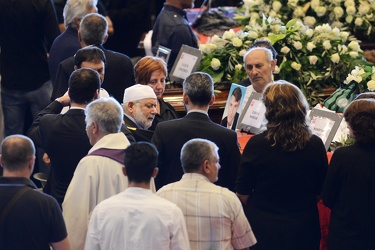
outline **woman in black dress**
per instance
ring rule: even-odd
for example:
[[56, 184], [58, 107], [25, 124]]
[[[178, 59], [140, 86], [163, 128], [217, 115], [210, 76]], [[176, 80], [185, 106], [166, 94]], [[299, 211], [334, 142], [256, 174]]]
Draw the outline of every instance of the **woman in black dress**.
[[[328, 238], [328, 245], [330, 250], [344, 250], [348, 249], [375, 250], [375, 162], [374, 158], [375, 154], [375, 99], [361, 99], [353, 101], [344, 112], [344, 117], [349, 126], [349, 134], [355, 139], [355, 143], [350, 146], [340, 148], [335, 151], [332, 157], [323, 188], [322, 196], [324, 204], [331, 209], [331, 213]], [[367, 97], [374, 98], [373, 92]], [[364, 94], [358, 98], [366, 97]]]
[[137, 84], [147, 85], [151, 87], [154, 91], [158, 99], [157, 113], [149, 130], [154, 131], [156, 126], [159, 122], [165, 121], [177, 118], [177, 115], [173, 107], [169, 103], [164, 101], [162, 98], [163, 92], [164, 94], [166, 84], [165, 80], [167, 75], [167, 68], [166, 64], [163, 59], [157, 57], [147, 56], [139, 60], [135, 65], [134, 70], [135, 80]]
[[248, 218], [258, 242], [251, 249], [280, 250], [319, 250], [320, 228], [317, 204], [327, 169], [327, 158], [325, 148], [320, 138], [312, 134], [307, 121], [306, 116], [309, 106], [301, 91], [295, 86], [285, 81], [276, 81], [265, 88], [262, 98], [266, 108], [265, 116], [268, 121], [266, 132], [253, 136], [247, 143], [242, 156], [236, 187], [236, 191], [244, 206]]

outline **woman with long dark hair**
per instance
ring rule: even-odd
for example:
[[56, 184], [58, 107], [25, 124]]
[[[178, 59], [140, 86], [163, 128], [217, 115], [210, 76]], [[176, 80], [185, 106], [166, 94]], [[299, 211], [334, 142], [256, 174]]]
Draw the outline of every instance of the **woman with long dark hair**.
[[260, 134], [254, 136], [248, 141], [242, 156], [236, 187], [236, 191], [245, 208], [247, 216], [258, 242], [251, 249], [304, 250], [319, 250], [320, 229], [317, 204], [327, 169], [327, 158], [324, 145], [320, 138], [312, 134], [306, 116], [309, 106], [301, 91], [294, 85], [284, 81], [277, 81], [264, 88], [263, 99], [266, 109], [265, 117], [268, 121], [267, 130]]

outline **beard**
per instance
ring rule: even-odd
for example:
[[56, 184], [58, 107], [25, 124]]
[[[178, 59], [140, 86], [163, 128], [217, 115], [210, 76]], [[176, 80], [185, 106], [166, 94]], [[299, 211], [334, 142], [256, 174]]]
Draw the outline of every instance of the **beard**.
[[[152, 115], [151, 114], [146, 117], [141, 111], [139, 108], [137, 108], [134, 113], [134, 118], [139, 125], [144, 129], [148, 129], [152, 124], [152, 123], [154, 116]], [[152, 118], [152, 120], [150, 119], [148, 118]]]

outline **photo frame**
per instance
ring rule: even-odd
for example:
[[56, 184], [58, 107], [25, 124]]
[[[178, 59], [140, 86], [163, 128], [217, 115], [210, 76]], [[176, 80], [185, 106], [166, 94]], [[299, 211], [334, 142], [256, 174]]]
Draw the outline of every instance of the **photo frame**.
[[168, 48], [163, 46], [159, 45], [156, 56], [157, 57], [161, 58], [166, 62], [164, 63], [168, 64], [169, 59], [171, 51], [172, 50]]
[[265, 107], [261, 99], [263, 94], [255, 92], [252, 92], [238, 120], [237, 127], [238, 130], [249, 133], [254, 134], [261, 132], [264, 127], [265, 115]]
[[235, 130], [236, 130], [239, 117], [241, 115], [243, 108], [244, 100], [247, 88], [243, 86], [233, 83], [232, 84], [228, 94], [228, 97], [221, 121], [221, 125], [230, 129]]
[[170, 73], [169, 76], [172, 83], [176, 83], [181, 84], [186, 78], [188, 76], [193, 72], [195, 72], [199, 65], [201, 60], [202, 54], [200, 50], [183, 44], [177, 56]]
[[315, 108], [313, 108], [310, 113], [309, 118], [310, 116], [310, 124], [313, 134], [315, 134], [321, 138], [325, 146], [327, 152], [333, 139], [338, 129], [343, 118], [343, 116], [334, 112], [324, 110]]

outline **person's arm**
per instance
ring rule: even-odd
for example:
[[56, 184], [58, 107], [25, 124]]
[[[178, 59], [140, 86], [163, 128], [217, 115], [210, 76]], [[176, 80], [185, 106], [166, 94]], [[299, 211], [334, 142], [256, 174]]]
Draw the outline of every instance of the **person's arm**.
[[44, 35], [45, 36], [47, 51], [49, 52], [53, 42], [58, 35], [60, 35], [60, 31], [56, 14], [54, 6], [52, 2], [53, 1], [46, 1], [45, 13], [44, 13], [42, 22]]
[[68, 238], [67, 237], [63, 240], [58, 242], [51, 243], [51, 246], [53, 250], [69, 250], [71, 249], [70, 246]]
[[96, 188], [97, 180], [96, 175], [92, 172], [96, 170], [95, 161], [90, 157], [84, 157], [79, 163], [75, 171], [66, 193], [62, 206], [63, 210], [63, 216], [65, 221], [69, 239], [72, 249], [83, 249], [84, 245], [89, 221], [90, 215], [96, 204]]
[[42, 147], [41, 136], [39, 128], [40, 123], [41, 119], [44, 115], [51, 114], [56, 114], [60, 113], [63, 107], [61, 103], [57, 101], [54, 101], [51, 103], [37, 115], [36, 119], [35, 119], [27, 133], [28, 137], [30, 137], [33, 141], [36, 146]]
[[[54, 76], [53, 89], [51, 97], [51, 101], [52, 101], [61, 96], [66, 92], [69, 86], [68, 82], [71, 74], [74, 70], [74, 66], [72, 66], [69, 70], [68, 67], [64, 65], [66, 61], [62, 61], [64, 62], [59, 63], [56, 75]], [[71, 60], [70, 58], [66, 60]]]
[[249, 199], [249, 195], [244, 195], [237, 193], [236, 194], [237, 196], [241, 202], [244, 207], [247, 205]]

